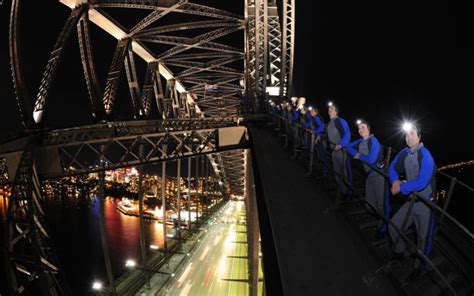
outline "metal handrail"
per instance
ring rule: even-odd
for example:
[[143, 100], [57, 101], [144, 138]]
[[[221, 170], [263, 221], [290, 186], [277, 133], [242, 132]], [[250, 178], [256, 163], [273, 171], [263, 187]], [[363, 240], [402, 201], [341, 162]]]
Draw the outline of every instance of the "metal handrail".
[[[474, 239], [474, 234], [471, 232], [463, 225], [456, 219], [449, 214], [446, 210], [441, 208], [435, 204], [427, 200], [431, 207], [436, 209], [442, 213], [443, 217], [447, 217], [457, 226], [471, 238]], [[367, 163], [366, 165], [383, 177], [388, 180], [389, 178], [388, 174], [376, 167]], [[463, 185], [474, 193], [474, 189], [465, 184], [453, 177], [443, 172], [438, 171], [436, 172], [445, 176], [451, 178], [451, 180], [455, 179], [458, 184]], [[424, 197], [420, 196], [416, 193], [414, 193], [417, 198], [424, 200], [426, 200]], [[393, 152], [398, 153], [398, 151], [394, 150], [390, 147], [384, 146], [381, 147], [388, 149], [392, 149]], [[296, 126], [306, 132], [309, 132], [304, 128], [299, 125]], [[327, 139], [324, 140], [331, 144], [336, 145], [336, 143], [331, 142]], [[279, 116], [278, 117], [283, 120], [288, 120], [283, 117]], [[353, 189], [351, 184], [345, 184], [352, 189]], [[448, 194], [448, 198], [450, 201], [449, 197], [452, 196]], [[345, 150], [344, 148], [341, 149]], [[448, 203], [444, 204], [447, 205]], [[314, 134], [310, 132], [309, 133]]]

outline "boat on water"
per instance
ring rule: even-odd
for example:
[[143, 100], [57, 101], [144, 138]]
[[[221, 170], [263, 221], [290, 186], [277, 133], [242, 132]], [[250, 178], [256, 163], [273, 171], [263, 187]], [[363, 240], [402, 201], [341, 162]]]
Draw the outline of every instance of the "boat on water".
[[[122, 214], [132, 216], [139, 217], [139, 210], [138, 203], [131, 199], [123, 197], [117, 206], [117, 210], [121, 212]], [[155, 206], [152, 210], [149, 206], [143, 211], [143, 215], [145, 219], [153, 220], [157, 221], [161, 223], [163, 222], [163, 215], [162, 210]], [[174, 225], [173, 220], [177, 214], [171, 211], [167, 211], [166, 214], [167, 219], [166, 224], [170, 225]]]

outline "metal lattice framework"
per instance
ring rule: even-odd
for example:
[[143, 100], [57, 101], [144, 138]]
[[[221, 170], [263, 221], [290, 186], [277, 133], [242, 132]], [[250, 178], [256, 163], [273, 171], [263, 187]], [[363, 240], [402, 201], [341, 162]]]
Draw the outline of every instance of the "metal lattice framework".
[[283, 98], [287, 98], [291, 95], [292, 89], [293, 73], [294, 53], [295, 31], [295, 21], [296, 23], [295, 14], [295, 0], [284, 0], [282, 4], [283, 8], [283, 12], [281, 20], [282, 26], [281, 39], [282, 37], [281, 50], [281, 72], [280, 95]]
[[244, 158], [245, 150], [236, 150], [220, 153], [227, 180], [228, 180], [230, 186], [233, 190], [233, 194], [244, 196], [244, 191], [245, 169], [244, 170], [245, 163]]
[[281, 70], [281, 44], [282, 40], [281, 35], [280, 20], [275, 3], [271, 6], [269, 2], [268, 29], [268, 44], [269, 48], [268, 53], [268, 72], [269, 76], [268, 83], [267, 87], [277, 88], [280, 92]]
[[9, 227], [6, 259], [8, 268], [7, 273], [10, 284], [10, 291], [11, 295], [21, 294], [37, 279], [39, 289], [43, 295], [65, 295], [70, 294], [54, 251], [51, 247], [50, 236], [44, 222], [45, 216], [41, 206], [42, 193], [37, 171], [33, 141], [30, 139], [17, 159], [18, 165], [16, 172], [12, 175], [14, 183], [10, 205], [8, 209], [8, 215]]
[[[281, 88], [280, 95], [287, 95], [291, 89], [294, 30], [294, 0], [284, 0], [284, 18], [280, 21], [275, 2], [270, 0], [246, 0], [243, 16], [224, 10], [183, 0], [60, 0], [71, 12], [57, 38], [40, 79], [39, 88], [35, 93], [28, 89], [24, 77], [21, 53], [20, 22], [23, 0], [12, 0], [9, 33], [10, 62], [14, 87], [20, 114], [26, 134], [0, 145], [0, 184], [11, 184], [12, 191], [8, 213], [8, 240], [6, 250], [6, 259], [11, 295], [34, 291], [46, 295], [66, 295], [70, 293], [52, 246], [41, 204], [43, 197], [40, 180], [94, 172], [135, 165], [190, 157], [206, 154], [214, 169], [216, 176], [224, 182], [229, 192], [244, 196], [245, 178], [246, 128], [239, 126], [243, 96], [253, 100], [255, 94], [263, 94], [268, 86]], [[78, 44], [92, 115], [96, 120], [104, 123], [59, 130], [37, 130], [48, 109], [48, 98], [69, 40], [78, 37]], [[100, 79], [96, 66], [103, 52], [97, 56], [93, 49], [99, 42], [94, 36], [95, 27], [108, 33], [115, 44], [107, 76]], [[111, 122], [119, 95], [119, 84], [125, 78], [127, 82], [130, 100], [131, 122]], [[123, 18], [137, 12], [145, 16], [132, 25]], [[245, 45], [244, 50], [230, 41], [242, 33]], [[151, 118], [155, 109], [159, 120], [136, 120]], [[128, 14], [115, 13], [126, 9]]]
[[[58, 37], [44, 71], [34, 105], [31, 111], [31, 99], [28, 95], [22, 74], [22, 66], [18, 49], [20, 44], [18, 19], [21, 13], [21, 0], [15, 0], [12, 7], [10, 33], [11, 61], [15, 86], [21, 114], [26, 126], [41, 122], [47, 104], [49, 91], [55, 76], [66, 45], [76, 27], [84, 74], [91, 103], [93, 116], [99, 119], [109, 118], [113, 114], [119, 82], [126, 75], [130, 91], [132, 118], [145, 118], [150, 115], [152, 99], [154, 95], [159, 116], [163, 118], [173, 118], [201, 116], [233, 116], [239, 113], [239, 99], [237, 95], [243, 90], [239, 82], [243, 79], [243, 51], [220, 41], [224, 37], [243, 30], [245, 22], [243, 17], [227, 11], [182, 0], [154, 1], [82, 1], [62, 0], [61, 2], [71, 8], [71, 13]], [[103, 91], [99, 85], [92, 46], [91, 26], [92, 22], [117, 40], [116, 46]], [[128, 9], [133, 13], [138, 10], [149, 11], [148, 15], [132, 27], [124, 25], [121, 19], [111, 16], [115, 8]], [[161, 24], [161, 19], [178, 14], [188, 15], [191, 21]], [[140, 58], [146, 62], [145, 77], [144, 81], [138, 81], [136, 57]], [[166, 81], [166, 90], [162, 86], [162, 80]], [[160, 47], [158, 52], [149, 48]], [[207, 29], [206, 33], [201, 33], [203, 29]]]
[[287, 98], [291, 93], [291, 85], [293, 69], [293, 64], [295, 25], [295, 5], [294, 0], [283, 0], [282, 5], [283, 11], [282, 18], [279, 17], [276, 1], [268, 0], [248, 0], [247, 8], [245, 12], [245, 16], [247, 20], [246, 37], [246, 73], [247, 81], [246, 85], [248, 94], [255, 95], [259, 95], [268, 92], [272, 95]]
[[[154, 121], [121, 122], [94, 125], [85, 127], [41, 132], [16, 139], [2, 146], [0, 153], [0, 158], [6, 159], [7, 166], [3, 170], [12, 178], [16, 175], [20, 158], [33, 136], [36, 140], [36, 154], [38, 165], [37, 173], [43, 179], [56, 178], [93, 172], [181, 158], [191, 157], [200, 154], [209, 154], [245, 146], [245, 127], [237, 126], [238, 119], [227, 118], [219, 119], [208, 119], [170, 120], [160, 122]], [[13, 178], [3, 182], [14, 182]], [[140, 157], [139, 149], [144, 152]]]

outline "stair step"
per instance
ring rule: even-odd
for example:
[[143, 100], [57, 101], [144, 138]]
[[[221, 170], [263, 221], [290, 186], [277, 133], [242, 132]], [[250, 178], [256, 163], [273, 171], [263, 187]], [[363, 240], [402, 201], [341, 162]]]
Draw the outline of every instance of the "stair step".
[[431, 286], [423, 292], [425, 292], [424, 296], [425, 295], [441, 295], [442, 291], [437, 285], [433, 285]]
[[[452, 284], [455, 280], [459, 278], [459, 275], [452, 272], [445, 276], [448, 283]], [[439, 285], [443, 288], [447, 288], [447, 286], [445, 282], [441, 280], [439, 280]]]
[[371, 242], [372, 246], [376, 246], [375, 247], [385, 244], [389, 242], [389, 240], [386, 236], [385, 238], [379, 239]]
[[364, 214], [367, 214], [367, 210], [366, 209], [361, 207], [361, 208], [353, 210], [347, 212], [348, 215], [352, 216]]
[[365, 229], [375, 227], [379, 224], [379, 221], [375, 220], [371, 220], [373, 221], [370, 221], [359, 224], [359, 229]]
[[440, 256], [441, 257], [436, 257], [431, 260], [434, 266], [438, 267], [440, 265], [445, 262], [446, 262], [446, 259], [445, 258]]

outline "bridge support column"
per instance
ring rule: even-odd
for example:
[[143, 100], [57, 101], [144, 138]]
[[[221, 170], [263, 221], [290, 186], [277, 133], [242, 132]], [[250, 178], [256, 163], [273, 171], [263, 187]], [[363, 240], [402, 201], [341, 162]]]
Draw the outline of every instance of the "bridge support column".
[[188, 217], [188, 231], [192, 230], [191, 229], [191, 175], [192, 163], [192, 159], [190, 156], [188, 159], [188, 197], [187, 201]]
[[250, 150], [246, 150], [245, 157], [245, 196], [247, 219], [248, 264], [249, 268], [249, 296], [255, 296], [258, 294], [259, 260], [259, 241], [260, 233], [257, 207], [255, 186], [252, 165], [250, 154]]
[[166, 195], [165, 191], [166, 185], [166, 161], [162, 161], [162, 182], [161, 187], [162, 207], [162, 212], [163, 238], [164, 241], [163, 248], [165, 255], [168, 249], [167, 246], [167, 241], [166, 220]]
[[[144, 225], [143, 208], [143, 203], [144, 191], [143, 184], [144, 166], [140, 164], [139, 169], [138, 191], [139, 205], [139, 212], [140, 234], [140, 240], [142, 265], [146, 267], [147, 263], [146, 245], [146, 241]], [[143, 144], [140, 144], [139, 150], [139, 154], [140, 158], [143, 158], [144, 156]]]
[[99, 186], [98, 190], [99, 206], [99, 218], [100, 232], [103, 252], [108, 281], [114, 295], [116, 294], [116, 289], [114, 284], [114, 280], [110, 257], [108, 248], [108, 244], [106, 235], [105, 216], [105, 211], [104, 202], [105, 196], [104, 192], [105, 180], [105, 171], [100, 171], [98, 176]]
[[204, 179], [205, 173], [204, 160], [204, 156], [200, 156], [201, 166], [201, 193], [199, 196], [199, 203], [201, 203], [201, 224], [202, 222], [205, 209], [203, 202], [204, 190], [204, 183], [205, 177]]
[[182, 249], [181, 248], [181, 159], [177, 159], [177, 183], [177, 200], [178, 220], [178, 229], [177, 233], [178, 241], [178, 250]]
[[195, 179], [195, 191], [196, 193], [195, 198], [196, 212], [195, 229], [199, 228], [198, 227], [199, 221], [199, 204], [198, 200], [199, 200], [198, 194], [199, 182], [199, 156], [197, 156], [196, 159]]

